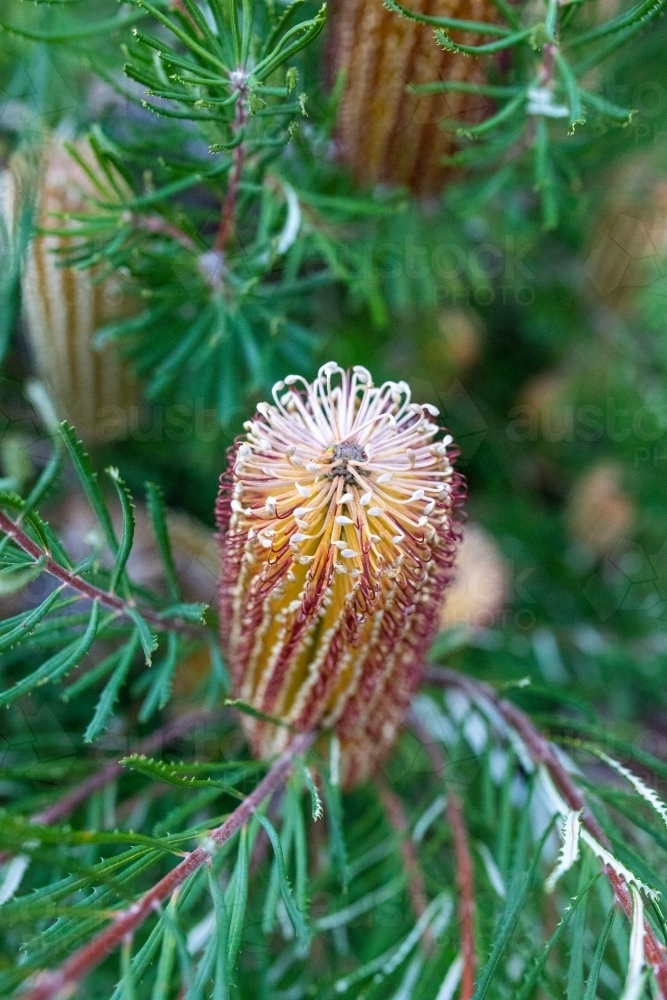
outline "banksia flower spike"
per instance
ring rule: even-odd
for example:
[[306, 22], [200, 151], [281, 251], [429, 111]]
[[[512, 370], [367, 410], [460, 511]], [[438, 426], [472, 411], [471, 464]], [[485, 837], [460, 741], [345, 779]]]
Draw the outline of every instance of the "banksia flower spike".
[[[84, 441], [93, 443], [110, 439], [128, 432], [136, 420], [140, 396], [138, 384], [112, 344], [100, 350], [94, 349], [93, 339], [98, 329], [113, 320], [119, 320], [138, 311], [139, 300], [128, 293], [119, 277], [112, 275], [103, 279], [92, 269], [77, 270], [64, 264], [63, 252], [75, 246], [76, 222], [71, 237], [62, 234], [38, 235], [30, 246], [22, 283], [25, 327], [36, 370], [49, 387], [59, 412], [73, 424]], [[91, 197], [101, 198], [90, 177], [68, 151], [62, 141], [54, 138], [46, 146], [35, 221], [40, 228], [58, 230], [69, 224], [57, 215], [88, 212]], [[86, 142], [78, 141], [72, 145], [92, 172], [99, 169]]]
[[[482, 84], [486, 79], [478, 60], [437, 47], [431, 25], [408, 20], [387, 9], [381, 0], [335, 0], [329, 16], [329, 71], [332, 79], [342, 70], [346, 74], [337, 121], [336, 140], [341, 157], [361, 183], [405, 185], [418, 194], [437, 193], [451, 170], [441, 160], [456, 149], [456, 139], [438, 126], [443, 119], [457, 119], [462, 124], [480, 121], [490, 110], [489, 100], [478, 95], [454, 92], [417, 95], [407, 90], [407, 86], [446, 80]], [[416, 13], [479, 21], [497, 21], [496, 9], [489, 0], [419, 0], [407, 5]], [[472, 45], [479, 41], [478, 35], [467, 33], [460, 40]]]
[[[222, 637], [237, 697], [301, 732], [317, 727], [335, 730], [341, 745], [341, 780], [348, 786], [368, 776], [391, 749], [403, 714], [420, 677], [422, 661], [435, 631], [450, 575], [458, 534], [456, 511], [463, 497], [463, 482], [451, 465], [456, 453], [449, 434], [437, 441], [436, 408], [411, 404], [409, 387], [403, 381], [374, 386], [369, 371], [357, 365], [350, 373], [329, 362], [311, 385], [295, 375], [273, 386], [273, 404], [261, 403], [254, 418], [245, 425], [246, 434], [231, 451], [228, 470], [222, 477], [217, 516], [222, 553], [220, 602]], [[243, 721], [255, 753], [264, 756], [280, 751], [289, 736], [288, 728], [246, 716]]]

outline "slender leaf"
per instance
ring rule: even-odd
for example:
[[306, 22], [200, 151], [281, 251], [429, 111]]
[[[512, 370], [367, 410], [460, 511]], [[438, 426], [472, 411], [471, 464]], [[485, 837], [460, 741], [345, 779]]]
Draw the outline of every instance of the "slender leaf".
[[[215, 953], [214, 980], [212, 1000], [227, 1000], [229, 994], [228, 983], [228, 920], [224, 897], [216, 876], [213, 871], [208, 870], [209, 884], [214, 906], [215, 922], [215, 933], [212, 938], [215, 943]], [[245, 828], [241, 833], [246, 834]]]
[[349, 882], [346, 845], [343, 829], [343, 812], [339, 786], [332, 785], [326, 774], [322, 773], [323, 788], [333, 865], [344, 890], [346, 890]]
[[148, 625], [136, 608], [126, 607], [126, 614], [132, 619], [137, 627], [147, 666], [150, 666], [152, 662], [152, 655], [158, 646], [158, 641], [156, 636], [152, 634]]
[[0, 32], [3, 31], [36, 41], [56, 43], [57, 42], [71, 42], [93, 37], [97, 35], [105, 35], [125, 28], [136, 23], [146, 15], [142, 12], [129, 15], [123, 18], [111, 18], [77, 28], [70, 28], [61, 31], [43, 32], [25, 29], [21, 27], [0, 22]]
[[23, 512], [21, 519], [25, 516], [25, 513], [33, 510], [44, 497], [53, 485], [62, 467], [62, 457], [58, 439], [56, 439], [57, 445], [44, 468], [25, 501]]
[[81, 442], [77, 438], [75, 429], [64, 422], [61, 426], [61, 432], [65, 445], [80, 481], [85, 494], [103, 530], [108, 545], [115, 557], [118, 549], [118, 544], [109, 512], [97, 479], [97, 475], [92, 469], [89, 458]]
[[228, 794], [243, 800], [246, 797], [230, 784], [220, 782], [212, 778], [200, 779], [181, 774], [187, 765], [175, 765], [165, 762], [156, 760], [140, 755], [134, 754], [121, 759], [120, 763], [153, 779], [180, 787], [189, 788], [199, 787], [208, 788], [218, 788]]
[[174, 672], [178, 659], [180, 643], [177, 633], [170, 632], [167, 637], [167, 656], [152, 670], [156, 673], [139, 712], [139, 720], [143, 722], [147, 721], [155, 711], [160, 710], [166, 706], [171, 694], [171, 686]]
[[231, 914], [229, 925], [227, 964], [229, 975], [231, 977], [240, 945], [248, 894], [248, 870], [249, 866], [248, 845], [248, 831], [245, 827], [240, 834], [238, 854], [233, 877], [233, 894]]
[[149, 482], [146, 486], [147, 494], [147, 507], [164, 569], [170, 595], [174, 601], [179, 601], [180, 595], [175, 566], [168, 533], [166, 519], [166, 513], [162, 491], [159, 486]]
[[23, 562], [17, 565], [8, 566], [0, 570], [0, 597], [6, 597], [22, 590], [40, 576], [44, 568], [46, 561], [46, 557], [42, 557], [35, 562]]
[[[56, 681], [74, 667], [89, 650], [97, 635], [99, 623], [99, 601], [93, 601], [89, 622], [85, 634], [51, 657], [39, 668], [8, 689], [0, 693], [0, 705], [8, 705], [19, 697], [46, 683]], [[112, 620], [114, 615], [108, 617], [106, 621]]]
[[520, 991], [516, 996], [516, 1000], [528, 1000], [533, 990], [537, 984], [550, 955], [569, 923], [580, 904], [599, 877], [599, 873], [591, 878], [580, 892], [571, 901], [559, 923], [549, 939], [526, 979]]
[[522, 876], [518, 889], [508, 897], [507, 903], [498, 921], [497, 930], [490, 956], [483, 968], [473, 995], [473, 1000], [484, 1000], [492, 984], [493, 977], [504, 952], [514, 932], [527, 896], [530, 890], [540, 859], [543, 848], [553, 826], [554, 818], [549, 824], [538, 845], [530, 869]]
[[384, 0], [384, 6], [390, 11], [408, 19], [413, 20], [436, 27], [454, 29], [504, 37], [511, 34], [510, 30], [503, 26], [485, 22], [462, 20], [456, 18], [435, 16], [413, 11], [403, 6], [395, 0]]
[[269, 820], [264, 816], [258, 813], [257, 818], [266, 831], [273, 849], [278, 877], [280, 892], [284, 905], [300, 944], [302, 948], [307, 948], [310, 941], [310, 932], [303, 914], [295, 902], [287, 876], [281, 844], [277, 832]]
[[118, 470], [110, 467], [107, 471], [114, 484], [120, 501], [123, 521], [122, 536], [120, 545], [116, 554], [115, 561], [109, 584], [110, 593], [114, 593], [123, 575], [132, 547], [135, 528], [132, 499], [127, 488], [121, 479]]
[[596, 947], [592, 965], [589, 974], [584, 995], [582, 1000], [595, 1000], [598, 982], [601, 970], [603, 957], [607, 941], [613, 925], [615, 914], [615, 907], [612, 907], [608, 914], [599, 937]]
[[139, 646], [139, 636], [135, 630], [128, 642], [110, 679], [105, 686], [99, 697], [93, 717], [84, 734], [84, 742], [91, 743], [106, 729], [121, 687], [124, 682], [133, 660]]

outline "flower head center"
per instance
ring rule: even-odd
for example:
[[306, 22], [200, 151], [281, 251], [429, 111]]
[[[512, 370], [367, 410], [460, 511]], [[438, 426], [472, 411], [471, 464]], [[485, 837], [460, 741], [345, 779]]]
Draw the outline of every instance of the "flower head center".
[[349, 461], [356, 462], [362, 462], [367, 461], [368, 456], [363, 447], [355, 442], [342, 441], [336, 444], [331, 447], [332, 459], [329, 472], [327, 474], [330, 479], [341, 475], [346, 483], [353, 483], [355, 478], [348, 465]]

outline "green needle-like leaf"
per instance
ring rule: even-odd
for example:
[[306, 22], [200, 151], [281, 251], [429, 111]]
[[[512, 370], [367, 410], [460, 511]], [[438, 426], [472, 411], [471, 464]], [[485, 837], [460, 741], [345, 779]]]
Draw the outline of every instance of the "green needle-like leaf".
[[310, 941], [310, 932], [303, 914], [299, 909], [294, 899], [287, 875], [280, 840], [274, 827], [266, 817], [258, 813], [257, 818], [266, 831], [273, 848], [280, 892], [286, 910], [302, 948], [307, 948]]
[[390, 11], [403, 17], [440, 28], [454, 29], [504, 37], [511, 35], [510, 29], [496, 24], [477, 21], [462, 20], [457, 18], [436, 16], [412, 11], [402, 5], [395, 0], [383, 0], [384, 6]]
[[504, 952], [507, 947], [514, 932], [540, 860], [542, 850], [553, 825], [553, 818], [541, 839], [535, 852], [532, 864], [528, 870], [521, 878], [518, 888], [508, 898], [506, 907], [498, 922], [498, 930], [490, 956], [483, 968], [473, 996], [473, 1000], [484, 1000], [492, 984], [493, 977]]
[[84, 734], [84, 742], [92, 742], [106, 729], [121, 687], [124, 682], [138, 648], [139, 644], [138, 632], [134, 631], [128, 642], [110, 679], [105, 686], [99, 698], [94, 715]]
[[233, 977], [233, 972], [241, 942], [241, 938], [246, 910], [248, 894], [248, 868], [249, 864], [248, 843], [248, 831], [245, 827], [240, 833], [238, 853], [232, 881], [233, 895], [231, 902], [231, 914], [229, 920], [227, 963], [229, 979]]
[[92, 469], [89, 458], [82, 444], [78, 439], [74, 428], [64, 422], [61, 426], [61, 431], [65, 445], [80, 481], [85, 494], [104, 532], [107, 543], [113, 554], [117, 554], [118, 544], [109, 512], [97, 479], [97, 475]]
[[118, 470], [113, 467], [107, 470], [115, 488], [120, 501], [123, 521], [121, 544], [118, 549], [110, 580], [109, 587], [110, 592], [114, 593], [125, 571], [126, 564], [131, 552], [134, 536], [135, 525], [132, 500], [130, 493], [120, 477]]
[[152, 655], [158, 646], [158, 642], [157, 638], [151, 631], [145, 620], [136, 608], [128, 607], [125, 612], [130, 617], [137, 627], [140, 640], [145, 657], [146, 665], [150, 666], [152, 662]]
[[614, 906], [609, 911], [601, 932], [598, 939], [592, 964], [589, 973], [583, 1000], [595, 1000], [597, 993], [597, 987], [600, 975], [604, 953], [608, 938], [612, 928], [616, 912]]
[[23, 562], [17, 565], [8, 566], [0, 569], [0, 597], [9, 596], [22, 590], [40, 576], [43, 571], [47, 559], [43, 557], [35, 562]]
[[168, 533], [163, 495], [161, 488], [152, 483], [147, 483], [147, 506], [165, 573], [166, 578], [169, 588], [170, 595], [176, 602], [180, 596], [175, 566]]
[[91, 647], [95, 639], [99, 628], [103, 628], [106, 622], [111, 621], [115, 616], [111, 615], [100, 623], [99, 618], [99, 602], [94, 600], [86, 632], [82, 637], [70, 643], [63, 649], [51, 657], [37, 669], [8, 689], [0, 693], [0, 705], [8, 705], [19, 697], [47, 683], [58, 680], [76, 666]]

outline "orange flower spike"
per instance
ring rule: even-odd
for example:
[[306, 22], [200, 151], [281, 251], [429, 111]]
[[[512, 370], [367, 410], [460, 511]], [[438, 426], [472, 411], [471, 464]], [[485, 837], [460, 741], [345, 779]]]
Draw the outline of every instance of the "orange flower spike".
[[[222, 550], [220, 605], [223, 641], [237, 697], [302, 731], [318, 726], [333, 728], [341, 739], [343, 778], [348, 785], [369, 774], [391, 748], [405, 708], [420, 677], [422, 659], [438, 626], [438, 615], [449, 579], [458, 533], [455, 512], [463, 497], [463, 482], [451, 465], [456, 453], [449, 435], [437, 442], [436, 408], [411, 404], [409, 387], [402, 381], [375, 387], [367, 370], [357, 365], [350, 373], [332, 362], [322, 367], [312, 385], [294, 375], [273, 387], [273, 404], [261, 403], [253, 420], [245, 424], [246, 436], [231, 451], [228, 471], [222, 478], [217, 514]], [[286, 743], [287, 729], [247, 717], [243, 721], [256, 754], [274, 754]]]

